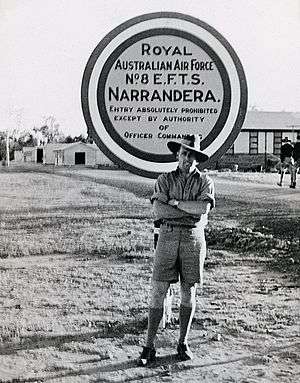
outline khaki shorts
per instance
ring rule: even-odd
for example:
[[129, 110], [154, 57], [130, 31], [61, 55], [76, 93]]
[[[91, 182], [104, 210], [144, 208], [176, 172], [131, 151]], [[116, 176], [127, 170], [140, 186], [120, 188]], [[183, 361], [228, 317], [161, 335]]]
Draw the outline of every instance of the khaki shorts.
[[203, 283], [203, 268], [206, 255], [206, 245], [204, 232], [204, 228], [192, 228], [176, 226], [171, 226], [163, 224], [160, 229], [159, 237], [155, 253], [154, 261], [153, 274], [152, 279], [159, 281], [167, 281], [171, 283], [175, 283], [180, 279], [181, 282], [194, 283]]
[[291, 168], [294, 164], [294, 159], [291, 157], [285, 157], [281, 164], [281, 169], [283, 170], [287, 169], [291, 169]]
[[298, 160], [295, 160], [294, 166], [296, 169], [300, 168], [300, 159], [296, 159]]

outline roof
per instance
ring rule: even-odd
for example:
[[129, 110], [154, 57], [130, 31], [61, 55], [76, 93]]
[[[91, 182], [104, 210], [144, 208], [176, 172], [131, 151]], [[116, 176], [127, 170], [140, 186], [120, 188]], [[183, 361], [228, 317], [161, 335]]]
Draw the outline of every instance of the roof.
[[36, 147], [28, 146], [24, 146], [22, 149], [23, 153], [25, 150], [26, 152], [33, 151], [34, 151]]
[[75, 143], [71, 143], [65, 144], [67, 143], [60, 144], [58, 144], [62, 146], [58, 146], [53, 149], [53, 151], [63, 151], [72, 148], [76, 146], [84, 146], [88, 149], [97, 150], [97, 147], [92, 146], [91, 144], [87, 144], [82, 142], [73, 142]]
[[44, 149], [48, 149], [53, 150], [59, 149], [67, 144], [63, 143], [46, 143], [48, 144], [44, 145]]
[[290, 112], [279, 112], [257, 111], [248, 111], [243, 126], [242, 130], [252, 129], [265, 130], [282, 130], [286, 131], [291, 130], [300, 130], [300, 112], [296, 113]]

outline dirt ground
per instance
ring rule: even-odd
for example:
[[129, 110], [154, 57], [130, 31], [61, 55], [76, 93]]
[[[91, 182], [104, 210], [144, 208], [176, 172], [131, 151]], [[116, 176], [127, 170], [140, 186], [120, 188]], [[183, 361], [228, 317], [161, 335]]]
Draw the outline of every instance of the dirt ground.
[[[44, 242], [52, 236], [51, 246], [59, 241], [58, 232], [63, 237], [67, 231], [61, 218], [80, 218], [81, 227], [73, 226], [77, 236], [70, 239], [75, 243], [79, 234], [85, 239], [82, 252], [69, 244], [70, 251], [36, 254], [0, 258], [0, 382], [130, 382], [279, 383], [299, 382], [300, 376], [299, 305], [299, 282], [293, 271], [277, 270], [271, 267], [274, 253], [238, 252], [220, 248], [210, 249], [207, 257], [204, 288], [197, 294], [197, 309], [190, 336], [190, 344], [196, 359], [188, 362], [177, 362], [175, 354], [178, 331], [178, 285], [173, 306], [175, 323], [165, 330], [160, 329], [157, 342], [158, 362], [151, 368], [136, 367], [136, 360], [144, 341], [147, 322], [147, 295], [150, 279], [153, 252], [151, 245], [146, 246], [144, 239], [152, 235], [151, 217], [148, 213], [149, 203], [139, 190], [135, 195], [126, 190], [128, 183], [153, 188], [153, 180], [142, 179], [124, 172], [111, 172], [81, 169], [65, 171], [60, 191], [50, 189], [52, 184], [57, 186], [62, 174], [21, 173], [31, 185], [38, 184], [54, 205], [43, 209], [43, 193], [30, 194], [29, 185], [22, 195], [12, 186], [17, 173], [1, 174], [1, 192], [10, 208], [6, 208], [2, 200], [1, 208], [0, 246], [17, 237], [20, 220], [41, 221], [40, 234], [32, 222], [22, 225], [23, 238], [41, 238]], [[244, 226], [252, 229], [275, 218], [280, 222], [289, 218], [299, 223], [300, 191], [275, 187], [276, 174], [234, 175], [211, 174], [215, 181], [219, 206], [211, 217], [212, 226], [231, 227]], [[84, 230], [95, 237], [105, 236], [109, 253], [104, 255], [102, 247], [90, 249]], [[55, 230], [45, 237], [41, 233], [46, 221], [50, 227], [55, 214]], [[107, 202], [111, 207], [110, 232], [105, 232], [107, 225], [100, 225], [107, 217]], [[113, 238], [124, 246], [113, 247], [109, 241]], [[124, 189], [117, 188], [115, 182], [124, 181]], [[63, 197], [62, 192], [67, 189], [72, 198]], [[298, 233], [298, 227], [291, 229], [293, 236]], [[88, 204], [95, 209], [85, 211]], [[12, 222], [13, 215], [18, 221]]]

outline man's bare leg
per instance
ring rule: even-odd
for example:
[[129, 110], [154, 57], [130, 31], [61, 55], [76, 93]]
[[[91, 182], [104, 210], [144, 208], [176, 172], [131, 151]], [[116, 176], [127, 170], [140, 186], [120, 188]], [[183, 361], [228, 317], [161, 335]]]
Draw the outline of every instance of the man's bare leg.
[[182, 282], [181, 285], [181, 303], [180, 307], [179, 316], [180, 331], [178, 348], [177, 349], [180, 359], [185, 360], [192, 359], [193, 357], [192, 353], [189, 349], [187, 341], [193, 317], [195, 312], [196, 304], [196, 297], [195, 299], [196, 292], [196, 288], [195, 284], [191, 284]]
[[281, 170], [280, 176], [280, 180], [278, 184], [280, 186], [282, 186], [283, 182], [283, 178], [286, 171], [284, 168], [283, 170]]
[[290, 188], [295, 188], [296, 186], [296, 181], [297, 167], [296, 165], [292, 165], [290, 166], [291, 178], [291, 183]]

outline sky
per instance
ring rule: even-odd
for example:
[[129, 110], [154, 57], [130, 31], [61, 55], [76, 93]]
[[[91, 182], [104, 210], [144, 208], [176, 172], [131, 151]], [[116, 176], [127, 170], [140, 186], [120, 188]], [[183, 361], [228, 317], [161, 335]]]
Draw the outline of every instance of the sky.
[[81, 107], [80, 92], [83, 73], [87, 62], [93, 50], [105, 35], [120, 24], [133, 17], [146, 13], [164, 11], [178, 12], [193, 16], [209, 24], [225, 37], [234, 49], [241, 61], [246, 75], [248, 86], [248, 106], [267, 111], [300, 111], [300, 0], [294, 0], [121, 0], [0, 0], [0, 131], [5, 130], [17, 124], [19, 128], [30, 129], [41, 126], [46, 117], [53, 116], [64, 134], [78, 135], [85, 134], [87, 130]]

